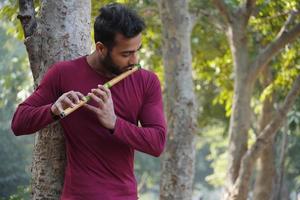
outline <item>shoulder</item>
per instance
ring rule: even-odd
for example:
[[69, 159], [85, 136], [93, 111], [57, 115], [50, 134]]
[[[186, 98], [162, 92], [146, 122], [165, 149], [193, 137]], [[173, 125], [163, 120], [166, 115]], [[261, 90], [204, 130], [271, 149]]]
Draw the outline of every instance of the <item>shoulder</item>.
[[62, 61], [57, 62], [49, 68], [49, 70], [60, 71], [71, 71], [75, 69], [73, 68], [78, 68], [78, 66], [82, 66], [82, 65], [84, 61], [84, 57], [78, 57], [78, 58], [70, 60]]
[[[79, 72], [80, 74], [80, 67], [78, 66], [82, 66], [82, 64], [84, 57], [80, 57], [72, 60], [60, 61], [55, 63], [49, 67], [41, 77], [41, 83], [49, 81], [56, 81], [60, 82], [60, 80], [62, 76], [63, 73], [64, 75], [64, 77], [69, 74], [71, 75], [75, 72]], [[73, 70], [76, 68], [78, 70]]]
[[139, 71], [139, 75], [141, 79], [141, 81], [146, 85], [144, 86], [148, 86], [148, 87], [153, 84], [160, 84], [160, 82], [158, 76], [153, 72], [146, 69], [140, 69]]
[[141, 91], [143, 91], [144, 95], [149, 96], [153, 95], [153, 93], [156, 93], [161, 91], [161, 86], [160, 81], [157, 75], [153, 72], [146, 69], [141, 69], [136, 73], [135, 77], [136, 77], [137, 84]]

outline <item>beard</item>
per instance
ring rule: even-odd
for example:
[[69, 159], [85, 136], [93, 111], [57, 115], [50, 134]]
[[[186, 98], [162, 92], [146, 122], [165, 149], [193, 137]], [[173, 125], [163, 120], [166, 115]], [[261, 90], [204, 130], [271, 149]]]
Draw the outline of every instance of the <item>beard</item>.
[[121, 70], [126, 68], [126, 67], [124, 68], [114, 63], [114, 62], [111, 56], [110, 52], [108, 52], [104, 59], [101, 61], [103, 66], [105, 70], [113, 74], [118, 75], [119, 75], [125, 71]]

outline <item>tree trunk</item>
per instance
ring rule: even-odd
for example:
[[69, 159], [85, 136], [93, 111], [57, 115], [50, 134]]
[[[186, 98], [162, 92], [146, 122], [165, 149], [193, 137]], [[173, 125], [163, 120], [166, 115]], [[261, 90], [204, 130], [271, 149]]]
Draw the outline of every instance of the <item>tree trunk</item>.
[[285, 160], [287, 152], [288, 142], [288, 130], [289, 132], [288, 126], [288, 122], [285, 122], [283, 133], [282, 137], [281, 144], [279, 152], [280, 153], [279, 158], [279, 166], [277, 170], [277, 177], [271, 199], [274, 200], [288, 199], [287, 197], [286, 199], [286, 195], [285, 191], [287, 191], [286, 186], [286, 184], [284, 184], [285, 178], [284, 180], [285, 164]]
[[253, 200], [270, 200], [272, 194], [274, 183], [275, 173], [274, 146], [274, 139], [272, 138], [270, 142], [266, 146], [261, 153], [257, 163], [257, 173], [254, 188]]
[[[274, 137], [270, 139], [270, 143], [268, 143], [262, 151], [257, 163], [257, 172], [256, 179], [254, 187], [254, 193], [253, 200], [270, 200], [272, 193], [274, 185], [275, 169], [275, 164], [274, 153], [275, 155], [274, 146]], [[259, 134], [271, 120], [273, 116], [273, 95], [267, 97], [263, 102], [262, 112], [259, 124]], [[263, 88], [265, 88], [270, 84], [272, 80], [271, 73], [268, 66], [262, 73], [262, 80], [261, 80]]]
[[[250, 118], [251, 114], [250, 103], [253, 87], [253, 83], [249, 75], [249, 55], [247, 46], [246, 25], [241, 17], [237, 17], [233, 19], [232, 24], [229, 25], [227, 35], [230, 45], [232, 55], [233, 59], [234, 75], [234, 92], [232, 110], [230, 121], [229, 134], [229, 148], [227, 176], [227, 180], [225, 193], [232, 190], [231, 189], [237, 179], [240, 168], [241, 160], [247, 150], [248, 137], [248, 133], [250, 126]], [[229, 195], [225, 194], [225, 199]]]
[[162, 22], [163, 42], [163, 54], [165, 70], [165, 89], [166, 93], [165, 98], [168, 123], [168, 139], [166, 151], [163, 155], [160, 188], [160, 200], [192, 200], [192, 185], [194, 177], [195, 153], [195, 139], [196, 115], [195, 94], [194, 94], [192, 73], [191, 58], [190, 36], [192, 28], [191, 18], [188, 12], [188, 0], [161, 0], [159, 3], [160, 14]]
[[[25, 36], [25, 43], [29, 57], [30, 64], [36, 86], [42, 78], [45, 72], [51, 65], [58, 61], [70, 59], [90, 53], [90, 17], [91, 8], [90, 1], [86, 0], [79, 0], [41, 1], [40, 19], [36, 20], [34, 13], [33, 1], [19, 0], [20, 11], [19, 18], [21, 20]], [[58, 122], [50, 125], [42, 130], [36, 135], [33, 159], [32, 174], [33, 178], [32, 185], [32, 191], [33, 199], [59, 199], [61, 192], [64, 178], [65, 162], [65, 149], [62, 129]]]

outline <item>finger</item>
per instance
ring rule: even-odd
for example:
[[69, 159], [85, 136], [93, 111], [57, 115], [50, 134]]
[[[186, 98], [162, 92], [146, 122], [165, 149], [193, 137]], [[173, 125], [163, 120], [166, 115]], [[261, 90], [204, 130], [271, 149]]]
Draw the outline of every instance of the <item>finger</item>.
[[89, 93], [88, 96], [89, 96], [98, 104], [100, 108], [103, 108], [104, 103], [102, 99], [97, 96], [93, 93]]
[[76, 92], [77, 96], [82, 100], [84, 100], [85, 96], [81, 93], [80, 92]]
[[62, 101], [66, 106], [70, 107], [74, 107], [75, 105], [71, 100], [69, 97], [65, 97]]
[[94, 94], [99, 97], [104, 101], [102, 102], [106, 102], [108, 98], [108, 96], [105, 91], [103, 91], [100, 89], [92, 89], [93, 94]]
[[79, 97], [78, 97], [76, 92], [72, 91], [68, 93], [70, 94], [66, 95], [68, 96], [71, 101], [72, 99], [72, 102], [77, 104], [78, 102], [79, 104]]
[[95, 107], [88, 104], [84, 104], [84, 108], [85, 107], [91, 111], [97, 114], [99, 109], [98, 109]]
[[60, 113], [64, 112], [64, 110], [61, 104], [61, 102], [60, 104], [59, 102], [55, 104], [55, 106], [59, 112]]
[[104, 85], [98, 85], [98, 88], [105, 92], [108, 98], [112, 97], [111, 96], [111, 92], [109, 88], [108, 90], [108, 88], [103, 86]]

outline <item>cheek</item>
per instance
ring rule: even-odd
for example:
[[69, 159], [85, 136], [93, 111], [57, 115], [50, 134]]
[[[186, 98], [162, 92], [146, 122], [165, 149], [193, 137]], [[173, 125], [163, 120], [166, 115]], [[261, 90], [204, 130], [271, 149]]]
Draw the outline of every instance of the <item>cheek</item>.
[[129, 58], [125, 57], [127, 58], [123, 57], [118, 57], [114, 59], [115, 64], [122, 67], [123, 66], [127, 66], [129, 62]]

